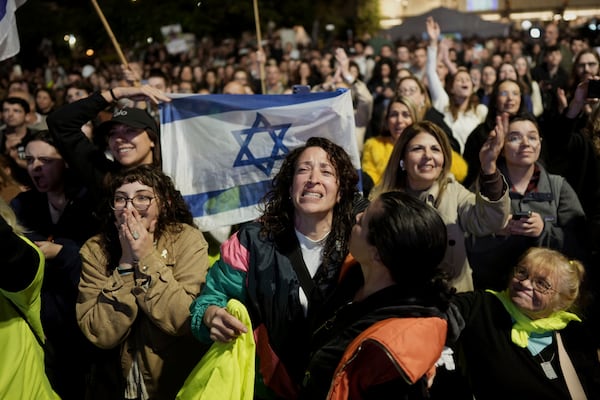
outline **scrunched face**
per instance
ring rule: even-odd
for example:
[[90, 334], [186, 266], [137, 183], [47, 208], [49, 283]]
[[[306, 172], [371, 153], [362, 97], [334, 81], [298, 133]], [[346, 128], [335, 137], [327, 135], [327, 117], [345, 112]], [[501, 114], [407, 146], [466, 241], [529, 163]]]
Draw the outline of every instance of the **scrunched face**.
[[555, 306], [558, 302], [558, 276], [547, 269], [532, 267], [526, 259], [514, 268], [513, 274], [508, 287], [509, 296], [512, 302], [526, 315], [533, 319], [547, 317], [555, 311]]
[[27, 165], [27, 169], [35, 187], [40, 192], [45, 193], [60, 190], [64, 190], [64, 176], [67, 165], [60, 154], [55, 147], [41, 140], [33, 140], [26, 145], [25, 150], [25, 161]]
[[298, 158], [295, 167], [290, 196], [295, 209], [295, 215], [296, 219], [308, 218], [312, 219], [317, 218], [325, 218], [331, 221], [333, 217], [333, 209], [340, 199], [340, 188], [337, 172], [330, 160], [327, 152], [320, 147], [307, 147]]

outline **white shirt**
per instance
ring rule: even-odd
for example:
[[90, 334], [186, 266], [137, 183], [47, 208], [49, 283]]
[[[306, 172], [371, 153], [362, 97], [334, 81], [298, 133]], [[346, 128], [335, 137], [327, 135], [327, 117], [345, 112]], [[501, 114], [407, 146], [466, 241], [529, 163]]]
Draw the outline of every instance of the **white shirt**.
[[[300, 248], [302, 253], [302, 257], [307, 268], [311, 278], [313, 278], [322, 262], [324, 245], [329, 233], [328, 233], [322, 238], [316, 241], [309, 238], [297, 230], [295, 230], [296, 235], [300, 244]], [[307, 315], [308, 299], [302, 287], [300, 287], [299, 297], [305, 316]]]

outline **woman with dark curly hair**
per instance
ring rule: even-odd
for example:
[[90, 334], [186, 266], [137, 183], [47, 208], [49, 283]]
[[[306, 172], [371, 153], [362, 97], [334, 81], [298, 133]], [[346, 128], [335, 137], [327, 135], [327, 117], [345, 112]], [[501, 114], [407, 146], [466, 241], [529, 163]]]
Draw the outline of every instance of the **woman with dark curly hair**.
[[[245, 225], [221, 246], [221, 257], [209, 270], [206, 286], [190, 308], [192, 317], [192, 332], [201, 341], [229, 342], [252, 328], [258, 336], [262, 332], [268, 334], [271, 355], [267, 357], [258, 349], [261, 365], [262, 381], [282, 398], [295, 398], [297, 389], [301, 381], [308, 356], [308, 340], [310, 336], [307, 322], [310, 315], [323, 304], [323, 299], [331, 293], [338, 280], [342, 264], [348, 253], [348, 239], [353, 223], [353, 206], [358, 176], [346, 152], [328, 139], [312, 137], [305, 145], [289, 152], [274, 180], [272, 189], [265, 197], [264, 212], [258, 220]], [[252, 327], [247, 327], [224, 309], [229, 299], [237, 299], [244, 303], [252, 320]], [[260, 399], [261, 394], [258, 386], [254, 391]]]
[[[119, 348], [120, 362], [115, 363], [112, 380], [107, 375], [95, 377], [94, 398], [159, 399], [173, 399], [186, 377], [201, 357], [205, 348], [192, 337], [189, 326], [189, 307], [204, 282], [208, 266], [207, 244], [202, 234], [193, 224], [192, 216], [179, 192], [170, 178], [158, 169], [147, 164], [115, 173], [110, 180], [109, 187], [111, 212], [107, 214], [103, 231], [86, 242], [80, 251], [83, 265], [76, 308], [78, 323], [85, 336], [95, 345], [104, 349]], [[115, 390], [110, 395], [105, 390]]]

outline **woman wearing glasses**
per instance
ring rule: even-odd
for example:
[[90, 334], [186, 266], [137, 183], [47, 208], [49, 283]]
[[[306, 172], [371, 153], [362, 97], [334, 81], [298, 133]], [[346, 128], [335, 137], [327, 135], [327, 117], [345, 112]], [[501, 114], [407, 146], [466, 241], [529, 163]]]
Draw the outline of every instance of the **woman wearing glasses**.
[[527, 251], [512, 270], [509, 278], [502, 291], [479, 291], [458, 294], [452, 301], [459, 312], [455, 315], [465, 325], [458, 339], [452, 346], [461, 355], [457, 367], [467, 378], [472, 394], [469, 398], [486, 399], [585, 399], [600, 398], [599, 386], [600, 370], [595, 348], [590, 340], [589, 333], [582, 321], [573, 311], [580, 296], [584, 272], [583, 264], [576, 260], [570, 260], [557, 251], [544, 248], [534, 247]]
[[[207, 244], [201, 232], [194, 227], [192, 217], [181, 195], [169, 177], [155, 167], [143, 165], [115, 174], [110, 181], [110, 204], [112, 211], [108, 214], [102, 233], [88, 240], [81, 249], [83, 266], [76, 311], [79, 325], [87, 338], [98, 347], [106, 349], [117, 348], [121, 356], [114, 366], [114, 380], [93, 382], [98, 385], [94, 394], [99, 398], [152, 399], [173, 399], [184, 380], [200, 358], [204, 349], [191, 335], [189, 321], [189, 307], [204, 282], [208, 267]], [[114, 389], [115, 393], [105, 394], [100, 390]]]
[[423, 82], [413, 75], [401, 78], [398, 82], [396, 93], [397, 96], [404, 96], [410, 98], [416, 107], [418, 120], [429, 121], [435, 124], [443, 130], [446, 134], [454, 151], [460, 153], [460, 145], [453, 135], [452, 129], [444, 122], [444, 115], [433, 107], [431, 101], [428, 91]]
[[470, 263], [473, 269], [473, 280], [476, 288], [499, 290], [503, 288], [513, 266], [517, 263], [517, 259], [529, 248], [535, 246], [547, 247], [563, 252], [568, 256], [583, 260], [585, 256], [583, 247], [584, 239], [585, 215], [576, 193], [564, 178], [558, 175], [549, 174], [538, 161], [542, 142], [536, 122], [532, 116], [516, 116], [510, 120], [502, 154], [498, 167], [508, 182], [511, 201], [511, 218], [502, 230], [486, 237], [472, 237], [467, 239], [467, 247]]

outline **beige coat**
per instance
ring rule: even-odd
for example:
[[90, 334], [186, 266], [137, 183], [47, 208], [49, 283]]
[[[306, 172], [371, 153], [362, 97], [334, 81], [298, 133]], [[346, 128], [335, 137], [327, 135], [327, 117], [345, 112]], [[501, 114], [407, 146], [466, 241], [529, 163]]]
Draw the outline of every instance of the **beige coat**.
[[[472, 270], [469, 265], [465, 245], [465, 239], [466, 235], [482, 236], [489, 235], [502, 229], [507, 221], [510, 210], [510, 202], [509, 193], [507, 189], [498, 201], [492, 201], [481, 195], [478, 186], [475, 194], [464, 187], [450, 174], [444, 191], [439, 199], [439, 186], [436, 182], [428, 191], [420, 193], [419, 198], [436, 208], [446, 224], [448, 237], [448, 244], [442, 266], [448, 273], [451, 285], [455, 287], [459, 293], [473, 290]], [[503, 180], [506, 189], [508, 184]]]
[[124, 379], [130, 370], [133, 362], [133, 354], [137, 354], [137, 358], [150, 399], [173, 399], [189, 373], [199, 360], [205, 349], [191, 334], [189, 324], [189, 307], [204, 283], [208, 267], [207, 243], [200, 231], [185, 224], [183, 231], [175, 235], [166, 232], [158, 242], [153, 253], [139, 261], [140, 274], [121, 275], [107, 264], [107, 258], [100, 246], [100, 236], [95, 236], [88, 240], [80, 250], [83, 264], [76, 311], [79, 326], [87, 338], [98, 347], [108, 349], [121, 345], [121, 366]]

